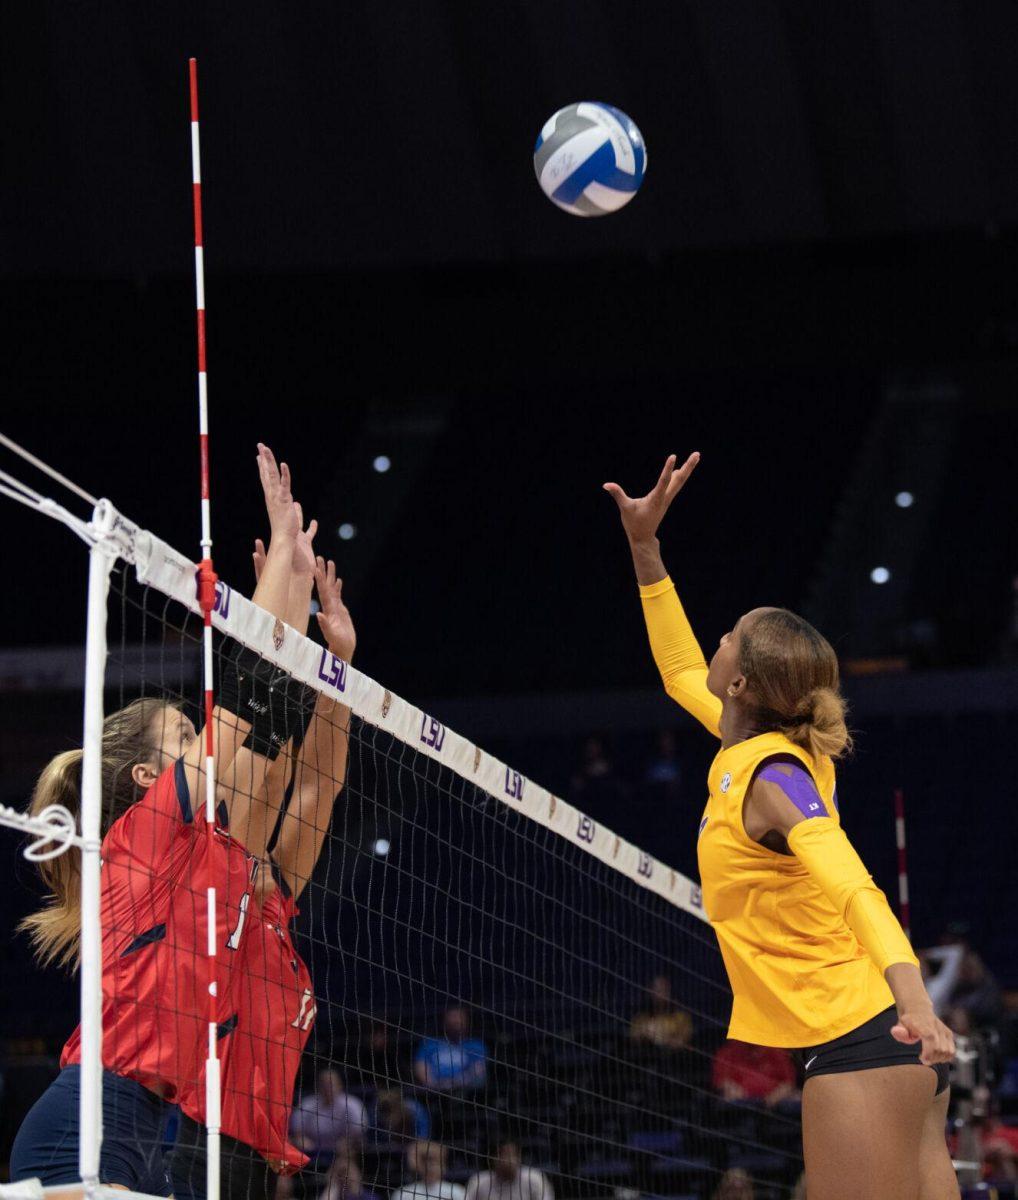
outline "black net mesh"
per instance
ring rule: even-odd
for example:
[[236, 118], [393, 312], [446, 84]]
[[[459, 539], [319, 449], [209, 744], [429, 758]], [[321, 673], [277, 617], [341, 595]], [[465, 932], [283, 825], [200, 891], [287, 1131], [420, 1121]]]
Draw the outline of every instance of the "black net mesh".
[[[200, 774], [194, 771], [189, 815], [165, 805], [160, 821], [137, 827], [157, 842], [104, 854], [104, 888], [118, 875], [122, 894], [103, 908], [108, 989], [123, 983], [135, 1013], [119, 1013], [105, 1061], [129, 1080], [107, 1078], [107, 1147], [143, 1156], [153, 1172], [169, 1169], [177, 1197], [204, 1195], [204, 1066], [207, 1028], [205, 887], [211, 874], [218, 889], [218, 1051], [223, 1065], [223, 1191], [238, 1196], [351, 1198], [391, 1195], [476, 1200], [654, 1196], [702, 1200], [715, 1196], [787, 1197], [801, 1170], [799, 1118], [794, 1092], [779, 1103], [767, 1102], [788, 1066], [773, 1058], [733, 1063], [744, 1097], [724, 1100], [724, 1043], [730, 996], [710, 926], [587, 852], [582, 816], [573, 839], [551, 831], [392, 733], [355, 717], [324, 689], [302, 694], [279, 756], [270, 762], [243, 745], [217, 793], [220, 825], [207, 848]], [[107, 712], [145, 696], [177, 707], [160, 711], [170, 738], [201, 724], [201, 620], [119, 569], [112, 585]], [[236, 645], [217, 637], [218, 675], [235, 667]], [[123, 787], [106, 793], [107, 829], [123, 810]], [[137, 978], [123, 964], [148, 958]], [[741, 1172], [753, 1191], [734, 1191]], [[271, 704], [286, 691], [275, 681]]]

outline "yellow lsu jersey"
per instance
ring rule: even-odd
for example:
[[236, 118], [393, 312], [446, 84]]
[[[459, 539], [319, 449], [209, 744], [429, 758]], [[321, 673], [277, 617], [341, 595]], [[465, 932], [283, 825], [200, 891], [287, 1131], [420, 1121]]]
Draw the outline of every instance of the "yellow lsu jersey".
[[[743, 824], [743, 802], [754, 775], [763, 762], [778, 755], [797, 759], [812, 776], [825, 811], [818, 820], [839, 823], [834, 766], [828, 757], [818, 762], [780, 733], [764, 733], [718, 752], [708, 776], [709, 796], [699, 829], [698, 860], [705, 909], [718, 938], [734, 996], [729, 1036], [746, 1042], [788, 1048], [811, 1046], [839, 1037], [892, 1005], [893, 996], [879, 969], [799, 857], [770, 850], [749, 838]], [[806, 820], [792, 831], [792, 835], [815, 822]]]

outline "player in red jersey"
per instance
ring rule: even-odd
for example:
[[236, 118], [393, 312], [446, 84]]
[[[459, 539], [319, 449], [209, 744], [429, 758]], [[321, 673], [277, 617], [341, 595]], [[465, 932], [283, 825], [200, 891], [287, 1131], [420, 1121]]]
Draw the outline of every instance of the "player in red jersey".
[[[288, 1133], [296, 1076], [316, 1012], [311, 978], [294, 945], [290, 925], [297, 912], [296, 901], [310, 879], [323, 846], [337, 795], [345, 783], [350, 709], [323, 693], [319, 696], [295, 764], [292, 795], [283, 812], [277, 839], [269, 857], [270, 870], [259, 878], [250, 915], [252, 923], [243, 954], [236, 1012], [229, 1034], [222, 1038], [222, 1192], [232, 1200], [272, 1199], [276, 1174], [293, 1174], [309, 1161], [289, 1140]], [[169, 1165], [176, 1200], [205, 1200], [204, 1088], [199, 1086], [180, 1098], [182, 1121]], [[333, 563], [317, 559], [314, 572], [321, 608], [317, 618], [330, 652], [347, 663], [353, 658], [356, 636]], [[295, 563], [291, 605], [294, 622], [309, 609], [310, 575], [305, 584]], [[268, 773], [267, 787], [282, 794], [287, 779], [278, 759]], [[255, 555], [256, 573], [261, 569], [261, 547]]]
[[[232, 647], [221, 675], [219, 704], [213, 713], [218, 772], [227, 773], [239, 754], [246, 755], [246, 787], [223, 788], [211, 848], [206, 843], [202, 797], [204, 746], [191, 722], [175, 708], [151, 697], [136, 701], [105, 720], [103, 735], [104, 836], [101, 903], [103, 938], [103, 1142], [100, 1167], [101, 1182], [138, 1191], [167, 1193], [160, 1138], [166, 1104], [194, 1085], [204, 1061], [208, 1013], [207, 887], [216, 886], [220, 1002], [227, 1009], [260, 859], [279, 810], [270, 813], [262, 787], [271, 756], [271, 730], [259, 729], [258, 689], [266, 687], [261, 664]], [[74, 1031], [64, 1050], [61, 1075], [28, 1114], [15, 1140], [11, 1160], [11, 1179], [38, 1177], [46, 1184], [76, 1183], [80, 1031]], [[258, 463], [273, 537], [254, 601], [281, 619], [286, 610], [295, 544], [303, 536], [286, 466], [278, 468], [268, 447], [259, 446]], [[41, 961], [75, 966], [79, 957], [80, 869], [76, 849], [40, 865], [51, 892], [45, 907], [24, 922]], [[42, 773], [32, 798], [33, 813], [56, 801], [78, 811], [81, 751], [71, 751], [55, 758]], [[247, 754], [242, 744], [258, 739], [266, 754]]]

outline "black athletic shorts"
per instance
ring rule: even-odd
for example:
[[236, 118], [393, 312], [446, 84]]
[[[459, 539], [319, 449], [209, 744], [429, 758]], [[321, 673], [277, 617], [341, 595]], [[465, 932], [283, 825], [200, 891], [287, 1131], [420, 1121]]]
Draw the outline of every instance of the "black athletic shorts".
[[[822, 1044], [797, 1050], [793, 1053], [806, 1081], [818, 1075], [856, 1071], [903, 1064], [920, 1064], [921, 1042], [911, 1045], [899, 1042], [889, 1032], [898, 1020], [896, 1008], [891, 1006], [857, 1028], [837, 1038]], [[936, 1095], [941, 1094], [949, 1084], [949, 1063], [938, 1063], [929, 1067], [937, 1076]]]
[[[277, 1177], [263, 1157], [250, 1147], [225, 1134], [220, 1134], [221, 1196], [224, 1200], [273, 1200]], [[172, 1185], [174, 1200], [206, 1200], [206, 1171], [205, 1128], [181, 1113], [176, 1143], [167, 1157], [167, 1171]]]

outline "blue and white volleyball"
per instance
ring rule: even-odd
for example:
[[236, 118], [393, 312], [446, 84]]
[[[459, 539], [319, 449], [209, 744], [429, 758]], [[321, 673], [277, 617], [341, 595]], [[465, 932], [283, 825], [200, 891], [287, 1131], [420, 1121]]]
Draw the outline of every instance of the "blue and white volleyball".
[[638, 127], [625, 113], [606, 103], [585, 101], [562, 107], [546, 122], [537, 140], [534, 153], [535, 171], [542, 190], [559, 207], [577, 216], [600, 216], [619, 210], [633, 198], [643, 181], [647, 163], [646, 147]]

